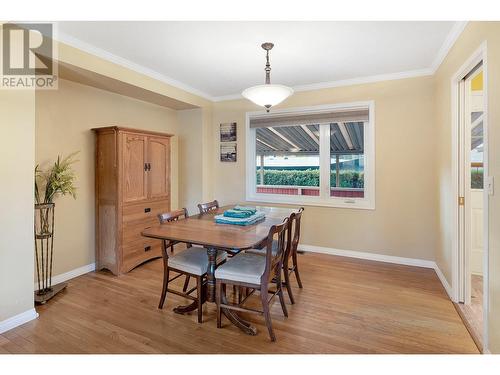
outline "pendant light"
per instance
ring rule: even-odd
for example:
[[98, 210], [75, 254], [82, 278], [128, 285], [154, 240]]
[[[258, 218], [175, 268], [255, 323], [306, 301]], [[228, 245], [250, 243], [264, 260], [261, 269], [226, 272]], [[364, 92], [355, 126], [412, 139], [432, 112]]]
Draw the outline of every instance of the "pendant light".
[[259, 85], [248, 88], [242, 92], [242, 96], [260, 106], [265, 107], [267, 112], [269, 112], [271, 107], [280, 103], [293, 94], [293, 89], [284, 85], [274, 84], [270, 84], [270, 73], [271, 69], [269, 59], [269, 51], [274, 47], [274, 43], [262, 43], [261, 47], [266, 51], [266, 65], [265, 69], [266, 73], [265, 85]]

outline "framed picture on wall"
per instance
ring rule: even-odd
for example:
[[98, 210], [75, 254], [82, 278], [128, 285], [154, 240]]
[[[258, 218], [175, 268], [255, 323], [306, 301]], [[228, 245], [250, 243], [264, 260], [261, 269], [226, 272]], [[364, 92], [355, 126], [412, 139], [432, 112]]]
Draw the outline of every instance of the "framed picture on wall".
[[233, 122], [229, 123], [221, 123], [220, 126], [220, 142], [235, 142], [237, 139], [237, 124], [236, 122]]
[[236, 162], [237, 160], [237, 146], [236, 142], [227, 142], [225, 143], [221, 143], [220, 146], [220, 161], [223, 162]]

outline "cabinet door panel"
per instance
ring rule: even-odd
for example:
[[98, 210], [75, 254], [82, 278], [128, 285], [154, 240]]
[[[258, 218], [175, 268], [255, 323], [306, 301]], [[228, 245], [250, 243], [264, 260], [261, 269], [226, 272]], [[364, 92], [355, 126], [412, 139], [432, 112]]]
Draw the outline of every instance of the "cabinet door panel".
[[148, 143], [148, 161], [150, 165], [150, 169], [148, 172], [149, 198], [168, 198], [170, 190], [170, 143], [168, 138], [162, 138], [150, 137]]
[[124, 202], [132, 202], [147, 199], [147, 183], [146, 174], [144, 170], [147, 147], [146, 138], [145, 136], [130, 134], [124, 134], [123, 157], [123, 192]]

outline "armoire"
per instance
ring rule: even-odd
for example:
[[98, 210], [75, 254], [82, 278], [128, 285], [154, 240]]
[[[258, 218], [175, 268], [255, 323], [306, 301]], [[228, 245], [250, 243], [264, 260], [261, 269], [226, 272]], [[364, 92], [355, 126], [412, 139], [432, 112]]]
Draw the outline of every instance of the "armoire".
[[158, 214], [170, 211], [170, 180], [171, 176], [170, 155], [170, 134], [112, 126], [92, 129], [96, 134], [95, 190], [96, 216], [96, 269], [107, 269], [116, 275], [125, 273], [148, 260], [161, 256], [161, 241], [143, 237], [141, 233], [144, 229], [158, 224]]

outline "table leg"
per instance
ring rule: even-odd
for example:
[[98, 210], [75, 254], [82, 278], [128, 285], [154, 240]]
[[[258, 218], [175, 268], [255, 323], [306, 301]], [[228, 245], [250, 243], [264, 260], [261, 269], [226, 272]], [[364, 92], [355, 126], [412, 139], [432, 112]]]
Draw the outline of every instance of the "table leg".
[[208, 260], [207, 275], [207, 302], [215, 302], [215, 284], [216, 286], [215, 275], [216, 263], [217, 249], [211, 247], [207, 249]]

